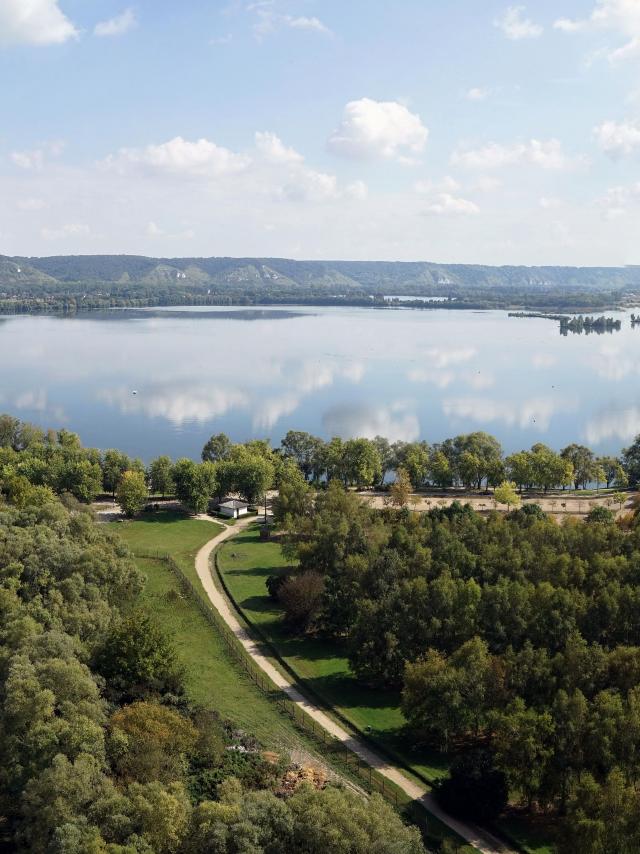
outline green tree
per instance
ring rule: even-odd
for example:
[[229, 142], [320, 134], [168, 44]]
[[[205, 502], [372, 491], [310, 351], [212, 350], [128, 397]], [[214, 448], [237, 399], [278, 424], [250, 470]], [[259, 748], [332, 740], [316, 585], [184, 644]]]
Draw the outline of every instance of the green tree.
[[573, 443], [563, 449], [559, 455], [572, 464], [574, 473], [574, 484], [576, 489], [583, 488], [594, 479], [595, 459], [593, 452], [585, 446]]
[[203, 462], [217, 462], [227, 460], [231, 457], [231, 452], [233, 446], [228, 436], [223, 433], [219, 433], [210, 437], [203, 448], [201, 456]]
[[628, 477], [630, 486], [637, 487], [640, 482], [640, 433], [631, 445], [623, 450], [622, 455], [622, 464]]
[[344, 443], [343, 454], [343, 463], [345, 475], [348, 481], [355, 484], [360, 488], [379, 482], [382, 470], [380, 458], [376, 445], [369, 439], [349, 439]]
[[385, 503], [398, 508], [402, 508], [408, 505], [411, 494], [411, 480], [407, 470], [400, 466], [396, 472], [396, 478], [389, 488], [389, 495], [385, 499]]
[[144, 474], [134, 471], [125, 471], [121, 478], [117, 488], [117, 500], [124, 513], [129, 517], [133, 516], [143, 508], [148, 498], [148, 491]]
[[507, 506], [509, 510], [514, 507], [520, 504], [520, 498], [517, 492], [516, 483], [505, 481], [495, 488], [493, 495], [494, 499], [498, 504], [502, 504]]
[[114, 498], [115, 493], [125, 472], [131, 470], [131, 459], [124, 453], [114, 449], [105, 451], [101, 462], [103, 479], [103, 487], [105, 491], [111, 493]]
[[163, 498], [174, 490], [174, 485], [172, 475], [172, 463], [170, 457], [163, 455], [153, 460], [149, 466], [148, 477], [152, 494], [161, 494]]

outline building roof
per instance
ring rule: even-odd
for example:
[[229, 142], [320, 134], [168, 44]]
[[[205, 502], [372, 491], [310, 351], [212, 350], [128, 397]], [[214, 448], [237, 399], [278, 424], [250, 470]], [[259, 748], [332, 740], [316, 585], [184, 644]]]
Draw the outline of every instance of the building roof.
[[223, 507], [231, 509], [240, 509], [247, 508], [248, 504], [243, 501], [235, 499], [231, 499], [221, 503], [218, 507]]

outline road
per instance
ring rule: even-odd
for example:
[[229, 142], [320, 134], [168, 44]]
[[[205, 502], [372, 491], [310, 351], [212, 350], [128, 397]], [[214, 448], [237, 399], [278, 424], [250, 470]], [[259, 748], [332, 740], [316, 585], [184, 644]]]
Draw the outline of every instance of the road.
[[255, 519], [240, 519], [235, 525], [227, 527], [200, 549], [196, 556], [195, 565], [198, 576], [210, 601], [247, 652], [273, 683], [318, 724], [366, 763], [396, 785], [412, 799], [421, 802], [427, 810], [483, 854], [513, 854], [512, 850], [484, 830], [458, 820], [443, 812], [431, 794], [400, 770], [392, 765], [366, 743], [351, 734], [332, 719], [328, 714], [302, 694], [298, 688], [274, 666], [240, 621], [233, 608], [214, 583], [210, 564], [213, 551], [223, 542], [236, 534]]

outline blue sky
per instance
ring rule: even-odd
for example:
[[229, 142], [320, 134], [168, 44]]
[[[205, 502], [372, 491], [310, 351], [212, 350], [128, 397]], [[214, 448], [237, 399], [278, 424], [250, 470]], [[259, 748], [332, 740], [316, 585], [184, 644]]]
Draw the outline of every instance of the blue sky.
[[266, 255], [304, 258], [417, 259], [456, 262], [551, 264], [640, 264], [640, 0], [537, 0], [526, 5], [474, 0], [248, 0], [141, 0], [130, 5], [124, 0], [0, 0], [0, 252], [10, 254], [125, 252], [159, 255]]

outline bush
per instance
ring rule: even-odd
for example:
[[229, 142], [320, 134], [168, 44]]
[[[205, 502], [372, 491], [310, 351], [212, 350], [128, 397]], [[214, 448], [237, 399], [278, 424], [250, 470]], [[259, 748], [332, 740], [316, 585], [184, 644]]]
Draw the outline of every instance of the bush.
[[279, 590], [278, 597], [285, 610], [285, 618], [287, 622], [299, 629], [308, 629], [318, 614], [324, 588], [324, 579], [319, 573], [309, 570], [300, 575], [287, 578]]
[[599, 505], [593, 507], [585, 519], [589, 523], [598, 523], [611, 524], [614, 520], [614, 513], [606, 507]]
[[441, 783], [436, 790], [437, 798], [445, 809], [456, 815], [479, 822], [486, 822], [495, 819], [506, 807], [508, 800], [508, 788], [505, 775], [494, 767], [492, 752], [487, 749], [479, 749], [463, 754], [452, 764], [449, 777]]
[[274, 600], [279, 601], [279, 593], [282, 586], [285, 583], [291, 578], [291, 574], [278, 574], [269, 576], [266, 581], [266, 586], [270, 597]]

